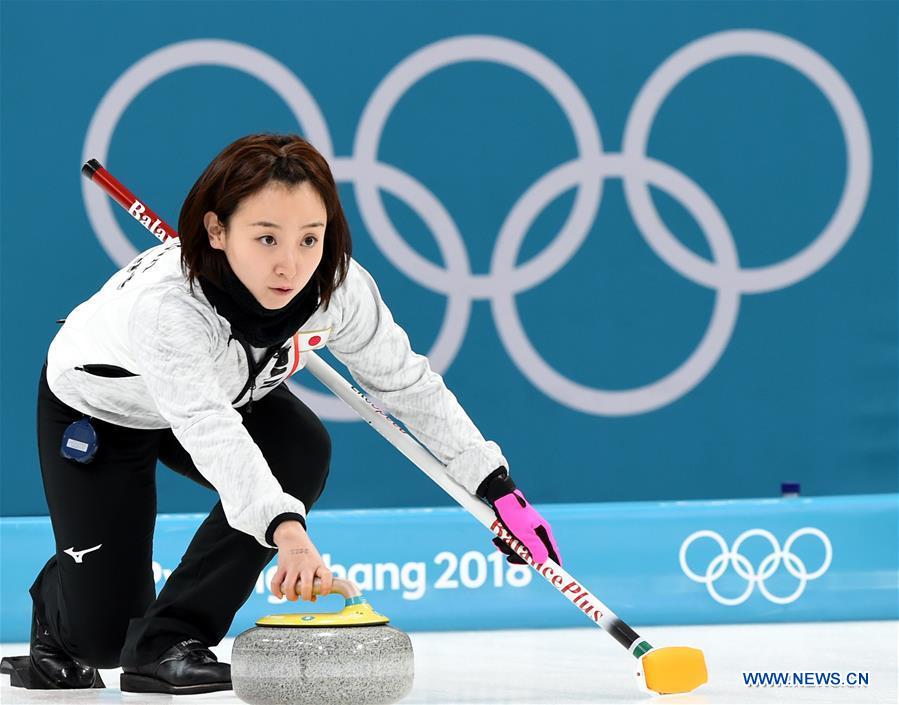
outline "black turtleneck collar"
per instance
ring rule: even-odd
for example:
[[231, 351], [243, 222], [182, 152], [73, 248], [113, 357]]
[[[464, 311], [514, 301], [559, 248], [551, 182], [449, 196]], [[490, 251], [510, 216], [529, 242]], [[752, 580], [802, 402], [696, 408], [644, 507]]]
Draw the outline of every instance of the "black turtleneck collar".
[[233, 336], [244, 341], [254, 347], [265, 348], [280, 344], [292, 336], [318, 308], [319, 303], [318, 288], [314, 278], [284, 308], [272, 310], [263, 307], [232, 271], [227, 267], [220, 287], [202, 276], [197, 277], [204, 293], [218, 313], [230, 322]]

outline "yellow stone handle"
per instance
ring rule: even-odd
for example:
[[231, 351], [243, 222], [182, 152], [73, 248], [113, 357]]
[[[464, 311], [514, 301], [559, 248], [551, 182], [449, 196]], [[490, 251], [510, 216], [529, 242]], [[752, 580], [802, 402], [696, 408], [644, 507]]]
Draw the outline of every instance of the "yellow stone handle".
[[[345, 600], [344, 608], [340, 612], [328, 613], [302, 613], [271, 615], [256, 621], [257, 626], [287, 627], [364, 626], [386, 624], [390, 619], [374, 611], [356, 584], [348, 580], [335, 578], [333, 582], [332, 593], [340, 594]], [[318, 578], [313, 581], [313, 595], [321, 595], [321, 582]]]
[[[354, 598], [358, 598], [362, 596], [362, 592], [354, 582], [339, 578], [334, 578], [330, 594], [336, 593], [341, 595], [349, 602]], [[321, 578], [314, 578], [312, 595], [321, 595]], [[299, 582], [297, 585], [297, 592], [299, 595]]]

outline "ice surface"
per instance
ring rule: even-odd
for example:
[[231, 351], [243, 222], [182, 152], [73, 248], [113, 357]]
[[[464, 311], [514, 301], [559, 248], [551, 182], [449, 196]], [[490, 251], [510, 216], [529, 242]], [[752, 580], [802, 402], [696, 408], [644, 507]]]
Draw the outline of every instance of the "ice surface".
[[[636, 661], [598, 628], [575, 629], [412, 633], [416, 672], [413, 690], [403, 704], [491, 703], [622, 703], [658, 701], [659, 705], [674, 703], [897, 703], [897, 646], [899, 622], [832, 622], [826, 623], [654, 627], [638, 628], [638, 632], [655, 646], [689, 645], [705, 651], [711, 681], [692, 694], [657, 698], [638, 691], [633, 673]], [[231, 692], [189, 696], [122, 694], [118, 689], [118, 670], [101, 671], [108, 688], [88, 691], [28, 691], [10, 687], [7, 676], [0, 677], [0, 700], [5, 705], [20, 703], [85, 703], [137, 705], [141, 703], [241, 703]], [[779, 671], [868, 672], [869, 687], [748, 687], [743, 684], [742, 671]], [[2, 655], [27, 654], [27, 645], [0, 645]], [[221, 660], [229, 660], [231, 639], [213, 649]]]

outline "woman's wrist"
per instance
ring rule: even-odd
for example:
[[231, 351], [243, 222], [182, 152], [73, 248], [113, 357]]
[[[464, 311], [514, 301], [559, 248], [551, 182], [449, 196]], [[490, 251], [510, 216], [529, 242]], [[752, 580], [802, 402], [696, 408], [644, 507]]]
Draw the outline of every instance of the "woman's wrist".
[[273, 547], [277, 547], [274, 537], [275, 530], [283, 523], [289, 521], [294, 521], [299, 523], [305, 531], [305, 517], [301, 514], [294, 512], [282, 512], [273, 518], [266, 529], [264, 540], [267, 545]]
[[285, 520], [277, 526], [273, 534], [274, 543], [279, 546], [284, 542], [297, 539], [306, 535], [306, 532], [302, 524], [296, 520]]
[[480, 484], [476, 491], [477, 495], [492, 505], [499, 497], [512, 493], [517, 488], [514, 482], [511, 478], [506, 467], [501, 466], [488, 475]]

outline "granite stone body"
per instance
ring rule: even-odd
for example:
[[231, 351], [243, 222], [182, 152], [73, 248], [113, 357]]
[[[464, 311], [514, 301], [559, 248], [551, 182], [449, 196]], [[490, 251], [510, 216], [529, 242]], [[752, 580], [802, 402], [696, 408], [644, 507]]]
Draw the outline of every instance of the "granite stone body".
[[386, 625], [350, 627], [255, 627], [239, 635], [233, 645], [231, 671], [235, 695], [251, 705], [368, 705], [393, 703], [407, 695], [412, 687], [414, 668], [411, 640], [404, 632]]

